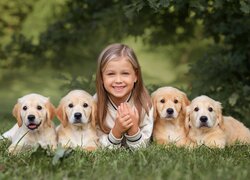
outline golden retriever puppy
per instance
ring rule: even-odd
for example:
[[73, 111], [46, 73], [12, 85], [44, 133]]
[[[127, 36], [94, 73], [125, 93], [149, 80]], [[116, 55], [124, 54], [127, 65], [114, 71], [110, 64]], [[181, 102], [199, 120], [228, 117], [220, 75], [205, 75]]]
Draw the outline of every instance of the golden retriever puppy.
[[223, 116], [224, 124], [225, 131], [227, 136], [227, 145], [232, 145], [236, 143], [237, 142], [245, 144], [250, 144], [250, 131], [244, 124], [230, 116]]
[[154, 111], [154, 121], [153, 136], [153, 140], [160, 144], [166, 144], [173, 143], [177, 145], [184, 145], [186, 141], [185, 120], [186, 106], [188, 106], [190, 102], [187, 97], [185, 93], [175, 88], [171, 87], [161, 87], [152, 93], [152, 99]]
[[241, 123], [235, 119], [231, 117], [223, 117], [221, 103], [214, 100], [206, 96], [202, 95], [203, 96], [196, 97], [187, 108], [186, 119], [185, 121], [188, 132], [188, 137], [190, 141], [190, 146], [198, 146], [203, 144], [209, 147], [213, 147], [224, 148], [228, 144], [232, 144], [236, 142], [236, 141], [248, 143], [250, 142], [250, 133], [248, 129]]
[[95, 150], [97, 147], [97, 136], [95, 127], [96, 119], [96, 103], [91, 95], [86, 92], [82, 90], [74, 90], [70, 92], [64, 97], [63, 97], [57, 109], [57, 116], [61, 123], [57, 128], [58, 139], [58, 143], [65, 147], [75, 148], [80, 147], [86, 150]]
[[10, 130], [3, 134], [3, 137], [10, 139], [12, 143], [8, 149], [10, 153], [14, 154], [26, 149], [26, 147], [32, 147], [38, 144], [44, 148], [48, 147], [54, 149], [57, 145], [57, 138], [55, 128], [53, 123], [51, 122], [55, 114], [55, 109], [48, 98], [38, 94], [28, 94], [18, 99], [17, 103], [13, 109], [13, 115], [17, 120], [17, 124], [13, 126]]

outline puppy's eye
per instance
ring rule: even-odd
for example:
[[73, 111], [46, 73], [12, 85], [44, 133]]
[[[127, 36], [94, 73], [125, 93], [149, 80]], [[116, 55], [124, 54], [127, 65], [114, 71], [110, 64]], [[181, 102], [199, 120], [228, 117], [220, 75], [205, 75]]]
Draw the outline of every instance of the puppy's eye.
[[199, 108], [197, 107], [193, 110], [197, 112], [198, 110], [199, 112]]
[[87, 108], [88, 106], [87, 102], [86, 104], [85, 102], [83, 105], [84, 108]]
[[24, 106], [23, 109], [25, 111], [28, 109], [27, 106]]
[[165, 100], [163, 99], [160, 100], [161, 103], [165, 103]]
[[178, 102], [177, 98], [176, 100], [175, 98], [174, 103], [177, 104]]
[[214, 108], [210, 107], [207, 109], [211, 112], [214, 110], [212, 109]]
[[42, 106], [38, 105], [37, 108], [38, 110], [42, 110]]
[[68, 106], [69, 108], [73, 108], [73, 104], [71, 102]]

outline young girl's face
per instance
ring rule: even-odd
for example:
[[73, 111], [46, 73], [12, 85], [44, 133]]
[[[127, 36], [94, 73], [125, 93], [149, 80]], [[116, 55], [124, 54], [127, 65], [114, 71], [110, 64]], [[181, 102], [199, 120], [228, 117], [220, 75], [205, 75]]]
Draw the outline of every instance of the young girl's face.
[[128, 59], [122, 58], [123, 59], [112, 60], [108, 62], [107, 63], [104, 67], [102, 71], [102, 74], [104, 87], [109, 94], [109, 95], [112, 100], [117, 106], [121, 103], [126, 101], [134, 86], [134, 84], [137, 80], [137, 76], [135, 71], [132, 65]]

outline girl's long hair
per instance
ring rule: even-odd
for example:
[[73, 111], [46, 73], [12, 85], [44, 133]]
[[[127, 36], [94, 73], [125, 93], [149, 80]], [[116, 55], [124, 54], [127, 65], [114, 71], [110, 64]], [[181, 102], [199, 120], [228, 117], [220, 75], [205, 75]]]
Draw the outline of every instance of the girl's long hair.
[[98, 110], [97, 111], [97, 117], [98, 121], [97, 121], [100, 127], [103, 132], [108, 133], [110, 132], [110, 130], [105, 123], [105, 119], [107, 114], [108, 104], [108, 95], [104, 87], [102, 73], [103, 69], [107, 63], [108, 61], [120, 58], [125, 58], [130, 61], [134, 69], [137, 76], [137, 81], [134, 85], [134, 88], [132, 92], [132, 96], [135, 106], [137, 109], [139, 113], [139, 117], [141, 117], [142, 109], [144, 109], [148, 115], [149, 111], [152, 105], [150, 96], [147, 90], [144, 86], [142, 77], [141, 68], [138, 61], [136, 56], [133, 50], [126, 45], [117, 43], [118, 44], [112, 44], [106, 47], [101, 53], [98, 59], [97, 71], [96, 76], [97, 106]]

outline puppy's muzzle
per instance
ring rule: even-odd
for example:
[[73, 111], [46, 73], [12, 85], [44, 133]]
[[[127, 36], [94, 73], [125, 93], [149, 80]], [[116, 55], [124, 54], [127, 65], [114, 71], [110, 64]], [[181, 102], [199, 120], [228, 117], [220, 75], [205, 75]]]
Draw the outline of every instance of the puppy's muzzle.
[[208, 122], [208, 120], [207, 116], [201, 116], [199, 120], [200, 120], [200, 127], [208, 127], [207, 120]]
[[174, 110], [172, 108], [168, 108], [166, 111], [167, 115], [166, 117], [168, 118], [172, 118], [174, 113]]
[[28, 120], [28, 125], [25, 125], [29, 128], [27, 129], [34, 130], [36, 129], [40, 126], [41, 122], [38, 124], [35, 123], [36, 116], [32, 114], [30, 114], [30, 116], [29, 114], [27, 118]]
[[82, 113], [78, 112], [77, 111], [74, 115], [74, 123], [82, 123]]
[[28, 115], [27, 120], [28, 118], [29, 122], [34, 122], [35, 118], [35, 115]]

